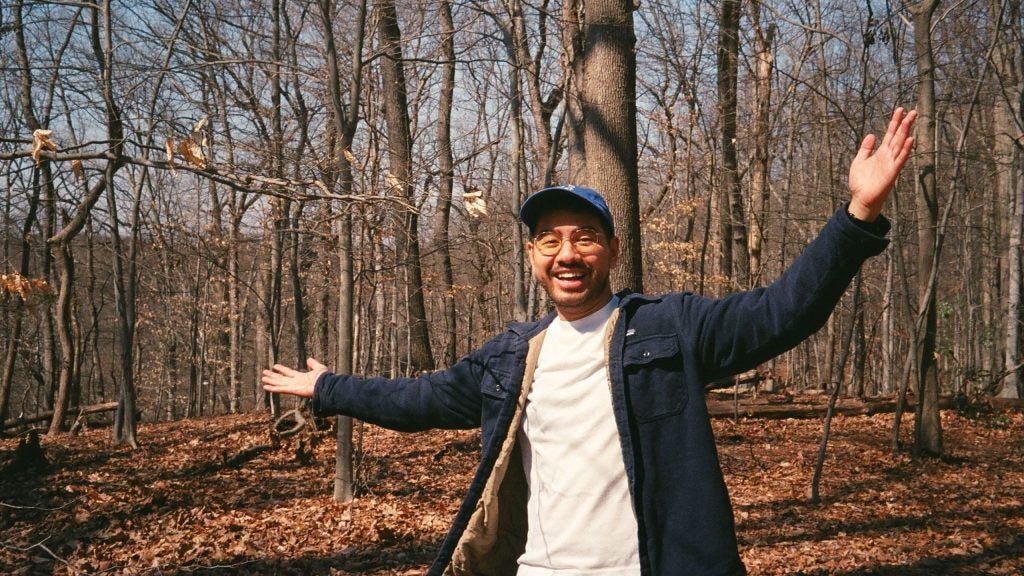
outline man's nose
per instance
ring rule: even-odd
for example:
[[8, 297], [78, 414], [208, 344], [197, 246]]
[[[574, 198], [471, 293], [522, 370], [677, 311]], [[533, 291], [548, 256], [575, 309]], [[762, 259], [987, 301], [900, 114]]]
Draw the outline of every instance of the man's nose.
[[556, 260], [560, 262], [568, 262], [577, 260], [580, 256], [570, 238], [563, 238], [559, 250], [556, 255]]

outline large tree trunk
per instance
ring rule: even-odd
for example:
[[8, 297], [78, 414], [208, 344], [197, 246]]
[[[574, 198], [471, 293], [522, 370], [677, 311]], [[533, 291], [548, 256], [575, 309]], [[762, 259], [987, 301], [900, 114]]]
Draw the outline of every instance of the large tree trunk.
[[933, 267], [937, 265], [937, 236], [938, 214], [937, 187], [937, 153], [935, 107], [935, 65], [931, 41], [932, 18], [940, 0], [926, 0], [913, 7], [915, 49], [918, 74], [918, 87], [916, 144], [918, 152], [918, 176], [919, 192], [916, 196], [918, 235], [917, 276], [918, 280], [919, 314], [923, 321], [916, 337], [916, 353], [918, 401], [915, 422], [915, 448], [918, 452], [931, 455], [941, 455], [943, 450], [939, 406], [939, 384], [935, 358], [937, 322], [936, 292], [938, 275], [933, 273]]
[[621, 242], [619, 266], [611, 273], [614, 289], [629, 288], [639, 293], [643, 290], [639, 211], [639, 188], [637, 158], [636, 112], [636, 72], [635, 37], [633, 25], [633, 3], [628, 0], [600, 0], [585, 3], [584, 10], [581, 98], [584, 128], [583, 132], [586, 173], [586, 184], [605, 195], [616, 222], [616, 233]]
[[[383, 97], [387, 130], [390, 171], [395, 180], [392, 192], [398, 194], [411, 207], [414, 203], [412, 173], [412, 140], [401, 41], [401, 34], [394, 0], [378, 0], [375, 4], [382, 55], [380, 60], [383, 82]], [[404, 213], [398, 235], [399, 258], [405, 268], [407, 295], [407, 319], [410, 346], [408, 364], [403, 371], [410, 374], [434, 368], [425, 307], [419, 245], [418, 214], [409, 207]]]

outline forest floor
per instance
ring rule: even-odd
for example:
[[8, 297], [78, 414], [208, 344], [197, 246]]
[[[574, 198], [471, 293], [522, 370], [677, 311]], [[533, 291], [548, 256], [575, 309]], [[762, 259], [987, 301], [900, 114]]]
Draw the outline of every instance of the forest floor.
[[[349, 507], [333, 501], [334, 445], [332, 431], [304, 432], [264, 451], [250, 449], [268, 442], [269, 420], [263, 415], [245, 415], [139, 425], [140, 449], [110, 446], [108, 429], [41, 441], [48, 464], [42, 469], [10, 469], [18, 439], [0, 439], [0, 575], [73, 574], [164, 575], [205, 574], [423, 574], [470, 481], [480, 448], [477, 433], [445, 431], [402, 435], [367, 425], [362, 428], [358, 499]], [[948, 410], [943, 412], [945, 458], [931, 459], [891, 453], [893, 415], [836, 416], [821, 483], [821, 504], [809, 504], [807, 498], [822, 428], [821, 419], [714, 419], [721, 459], [733, 501], [741, 553], [751, 575], [1024, 575], [1024, 415], [996, 412], [966, 414]], [[912, 436], [912, 415], [907, 416], [900, 436], [907, 442]]]

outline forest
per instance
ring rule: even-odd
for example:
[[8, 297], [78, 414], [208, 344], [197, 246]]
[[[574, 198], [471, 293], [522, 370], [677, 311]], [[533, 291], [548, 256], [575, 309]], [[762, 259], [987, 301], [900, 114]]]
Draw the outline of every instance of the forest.
[[107, 425], [109, 444], [137, 449], [150, 442], [140, 430], [213, 417], [280, 416], [301, 405], [262, 392], [259, 371], [275, 363], [301, 367], [311, 355], [344, 374], [403, 376], [444, 368], [509, 324], [545, 315], [551, 305], [530, 277], [518, 207], [530, 192], [554, 183], [578, 183], [604, 191], [620, 225], [624, 258], [612, 276], [617, 289], [721, 295], [771, 283], [848, 197], [847, 168], [865, 134], [882, 134], [895, 106], [918, 110], [914, 152], [887, 206], [891, 246], [866, 264], [825, 327], [812, 338], [740, 380], [707, 386], [894, 403], [893, 447], [932, 456], [945, 454], [942, 410], [950, 406], [1013, 406], [1024, 392], [1020, 321], [1024, 203], [1024, 19], [1020, 0], [689, 0], [520, 0], [396, 2], [392, 0], [81, 0], [0, 0], [0, 176], [3, 180], [0, 276], [0, 434], [21, 439], [33, 427], [50, 447], [91, 426]]

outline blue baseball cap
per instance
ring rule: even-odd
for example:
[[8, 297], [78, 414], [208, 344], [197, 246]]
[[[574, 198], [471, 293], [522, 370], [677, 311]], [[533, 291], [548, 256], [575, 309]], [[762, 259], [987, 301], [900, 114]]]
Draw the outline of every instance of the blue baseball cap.
[[612, 215], [605, 200], [601, 194], [592, 189], [574, 185], [559, 185], [542, 189], [530, 195], [520, 207], [519, 218], [528, 228], [531, 235], [535, 232], [536, 223], [540, 216], [546, 209], [562, 207], [568, 202], [570, 206], [574, 204], [583, 205], [597, 213], [605, 227], [609, 237], [614, 237], [615, 233]]

